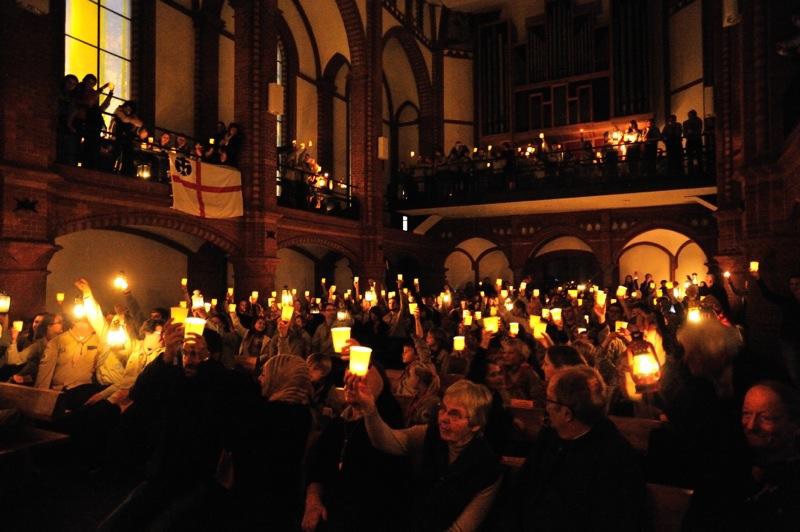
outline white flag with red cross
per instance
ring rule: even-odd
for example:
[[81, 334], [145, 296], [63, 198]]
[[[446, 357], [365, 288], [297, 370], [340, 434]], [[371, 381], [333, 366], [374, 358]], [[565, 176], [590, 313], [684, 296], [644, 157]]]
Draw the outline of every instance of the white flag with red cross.
[[236, 168], [205, 163], [190, 158], [182, 154], [171, 153], [170, 158], [170, 179], [172, 186], [173, 208], [188, 214], [205, 218], [231, 218], [243, 215], [243, 203], [240, 171]]

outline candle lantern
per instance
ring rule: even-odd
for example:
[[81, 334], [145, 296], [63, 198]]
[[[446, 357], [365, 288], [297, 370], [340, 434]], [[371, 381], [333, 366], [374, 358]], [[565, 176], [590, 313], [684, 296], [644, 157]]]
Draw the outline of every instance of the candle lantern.
[[536, 324], [541, 323], [541, 316], [535, 315], [530, 315], [529, 320], [529, 322], [531, 329], [534, 329]]
[[418, 310], [418, 304], [416, 303], [409, 303], [409, 313], [410, 311], [411, 315], [415, 315]]
[[281, 309], [281, 320], [285, 322], [289, 322], [291, 320], [294, 310], [293, 306], [289, 305], [284, 305]]
[[57, 292], [56, 295], [56, 300], [59, 304], [63, 303], [65, 298], [65, 294], [62, 292]]
[[537, 298], [540, 296], [540, 290], [538, 289], [534, 289], [533, 292], [533, 296]]
[[251, 293], [250, 300], [252, 303], [256, 303], [259, 297], [259, 292], [257, 291], [252, 291]]
[[622, 298], [626, 296], [627, 292], [627, 287], [620, 285], [617, 289], [616, 294], [618, 298]]
[[233, 296], [234, 294], [234, 288], [232, 287], [228, 287], [227, 290], [227, 295], [229, 296]]
[[334, 350], [337, 353], [341, 353], [347, 342], [350, 339], [351, 329], [350, 327], [335, 327], [331, 328], [331, 332]]
[[550, 316], [553, 322], [560, 322], [562, 319], [562, 309], [557, 307], [550, 309]]
[[202, 318], [192, 317], [187, 317], [184, 323], [185, 329], [184, 334], [184, 338], [186, 338], [193, 333], [198, 335], [202, 335], [206, 324], [206, 320]]
[[[188, 309], [184, 307], [178, 306], [180, 307], [171, 307], [171, 314], [170, 314], [174, 324], [180, 324], [184, 323], [188, 315]], [[234, 306], [234, 312], [235, 310], [235, 304]]]
[[596, 304], [601, 307], [605, 306], [606, 302], [606, 298], [607, 296], [605, 292], [603, 291], [598, 291], [595, 298], [596, 300]]
[[212, 298], [210, 304], [212, 307], [216, 308], [217, 304], [218, 304], [218, 300], [216, 298]]
[[749, 265], [749, 268], [750, 272], [758, 272], [759, 270], [759, 262], [757, 261], [751, 261]]
[[22, 331], [24, 325], [23, 321], [19, 320], [16, 320], [12, 322], [12, 329], [18, 332], [18, 333]]
[[462, 321], [464, 326], [471, 326], [473, 323], [473, 316], [471, 315], [467, 315], [463, 316]]
[[118, 275], [114, 278], [113, 282], [113, 286], [117, 289], [123, 291], [128, 289], [128, 283], [125, 276], [124, 272], [120, 271]]
[[463, 336], [454, 336], [453, 339], [453, 350], [456, 351], [464, 351], [465, 347], [465, 337]]
[[483, 318], [483, 322], [484, 328], [487, 332], [497, 333], [499, 329], [499, 317], [493, 316]]
[[351, 374], [361, 377], [365, 377], [368, 372], [372, 349], [364, 346], [352, 346], [350, 349], [350, 354], [349, 369]]
[[203, 297], [199, 290], [194, 290], [191, 297], [192, 305], [192, 309], [200, 308], [204, 308], [205, 304]]
[[8, 313], [10, 308], [11, 302], [11, 297], [4, 293], [0, 293], [0, 313]]
[[519, 334], [519, 323], [517, 322], [512, 322], [509, 324], [509, 328], [511, 335], [515, 336]]
[[234, 303], [230, 303], [227, 308], [229, 313], [231, 313], [231, 314], [236, 312], [236, 304]]
[[545, 322], [537, 322], [539, 323], [535, 323], [533, 329], [534, 337], [538, 339], [538, 338], [542, 338], [545, 333], [546, 333], [547, 323]]

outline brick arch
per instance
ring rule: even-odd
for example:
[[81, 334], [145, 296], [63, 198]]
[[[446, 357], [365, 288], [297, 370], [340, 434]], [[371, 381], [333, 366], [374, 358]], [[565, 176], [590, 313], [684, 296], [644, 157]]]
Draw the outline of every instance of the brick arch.
[[239, 243], [204, 223], [198, 223], [185, 219], [177, 218], [173, 215], [165, 215], [149, 213], [127, 213], [92, 216], [56, 223], [55, 237], [86, 230], [97, 229], [111, 229], [133, 225], [144, 225], [160, 227], [180, 231], [200, 238], [215, 245], [230, 255], [237, 255], [240, 251]]
[[427, 65], [414, 36], [403, 26], [393, 26], [384, 34], [382, 48], [392, 39], [397, 39], [405, 53], [411, 67], [416, 86], [419, 105], [419, 118], [420, 122], [419, 141], [420, 151], [425, 155], [432, 155], [435, 148], [434, 144], [435, 108], [433, 89]]
[[366, 36], [364, 27], [359, 9], [355, 0], [336, 0], [343, 21], [348, 42], [350, 59], [353, 67], [363, 68], [367, 68], [366, 45]]
[[560, 225], [550, 227], [540, 232], [534, 233], [534, 239], [529, 245], [526, 255], [526, 260], [535, 256], [536, 252], [551, 241], [561, 237], [572, 237], [580, 239], [591, 249], [593, 254], [599, 259], [600, 255], [595, 246], [593, 246], [586, 232], [571, 226]]
[[322, 237], [301, 235], [278, 241], [278, 249], [297, 247], [301, 247], [305, 244], [320, 246], [339, 253], [350, 261], [351, 270], [356, 271], [360, 262], [358, 255], [346, 246], [338, 242]]
[[688, 226], [677, 222], [666, 220], [646, 222], [636, 224], [625, 232], [618, 249], [613, 249], [614, 264], [618, 263], [620, 258], [625, 250], [628, 243], [637, 236], [648, 231], [660, 229], [671, 230], [684, 235], [689, 239], [697, 244], [710, 260], [714, 255], [704, 244], [704, 239], [699, 236], [697, 231]]

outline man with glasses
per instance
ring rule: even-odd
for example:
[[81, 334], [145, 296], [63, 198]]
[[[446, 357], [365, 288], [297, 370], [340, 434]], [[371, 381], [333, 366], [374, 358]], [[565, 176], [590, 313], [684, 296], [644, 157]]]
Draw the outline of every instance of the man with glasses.
[[606, 416], [606, 387], [599, 373], [590, 367], [570, 367], [556, 372], [548, 384], [546, 399], [546, 413], [551, 426], [543, 428], [520, 475], [520, 486], [515, 491], [515, 500], [508, 513], [510, 522], [503, 528], [511, 530], [592, 530], [610, 528], [621, 531], [640, 530], [644, 526], [645, 486], [638, 458], [630, 445]]

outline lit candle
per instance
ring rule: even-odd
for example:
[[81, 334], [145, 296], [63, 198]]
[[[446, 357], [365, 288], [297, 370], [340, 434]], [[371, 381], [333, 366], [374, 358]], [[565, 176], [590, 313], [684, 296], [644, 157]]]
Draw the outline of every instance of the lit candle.
[[24, 324], [23, 321], [17, 320], [16, 320], [12, 322], [12, 329], [18, 332], [21, 332]]
[[182, 287], [186, 287], [188, 284], [188, 279], [186, 278], [181, 278], [180, 283]]
[[10, 308], [11, 302], [11, 297], [6, 294], [0, 293], [0, 313], [8, 313]]
[[419, 280], [418, 278], [414, 278], [413, 281], [414, 285], [418, 287], [419, 285]]
[[212, 306], [210, 302], [205, 302], [203, 306], [204, 309], [206, 313], [209, 313], [211, 310]]
[[596, 302], [597, 305], [603, 307], [606, 303], [606, 299], [607, 295], [604, 291], [598, 291], [595, 296]]
[[227, 295], [229, 296], [233, 296], [234, 294], [234, 288], [232, 287], [228, 287], [227, 290]]
[[543, 308], [542, 311], [541, 318], [546, 320], [550, 318], [550, 310], [546, 308]]
[[128, 338], [125, 328], [121, 325], [116, 325], [118, 326], [109, 328], [106, 339], [106, 341], [109, 346], [118, 347], [123, 346], [126, 342]]
[[504, 289], [500, 292], [501, 297], [504, 299], [508, 297], [508, 290]]
[[62, 292], [57, 292], [56, 295], [56, 300], [59, 304], [63, 302], [65, 298], [65, 294]]
[[418, 310], [418, 304], [416, 303], [409, 303], [409, 313], [410, 311], [411, 315], [415, 315]]
[[395, 297], [396, 296], [396, 292], [395, 291], [392, 291], [388, 292], [388, 298], [390, 299]]
[[354, 284], [360, 283], [359, 282], [359, 276], [354, 276], [353, 280]]
[[192, 305], [192, 309], [199, 308], [204, 308], [204, 303], [205, 305], [204, 299], [202, 295], [199, 290], [194, 290], [191, 297]]
[[533, 329], [534, 337], [538, 339], [543, 337], [546, 331], [547, 326], [547, 322], [539, 322], [533, 325]]
[[499, 317], [493, 316], [483, 318], [483, 322], [484, 328], [487, 332], [492, 332], [497, 333], [499, 329]]
[[497, 278], [496, 280], [496, 284], [499, 288], [500, 285], [501, 287], [503, 283], [503, 279], [501, 278]]
[[529, 320], [529, 324], [532, 330], [534, 328], [536, 324], [541, 323], [541, 316], [535, 315], [530, 315]]
[[410, 151], [410, 157], [413, 159], [415, 157], [415, 153], [412, 149], [412, 151]]
[[696, 307], [688, 309], [687, 318], [688, 321], [694, 323], [699, 323], [701, 320], [701, 316], [700, 309]]
[[560, 322], [562, 319], [562, 309], [557, 307], [550, 309], [550, 315], [551, 319], [555, 322]]
[[252, 302], [256, 302], [258, 300], [259, 296], [259, 292], [257, 291], [252, 291], [251, 294], [250, 299]]
[[212, 298], [210, 303], [212, 307], [216, 307], [218, 303], [218, 300], [216, 298]]
[[351, 336], [351, 327], [332, 327], [331, 330], [332, 340], [335, 353], [341, 353], [347, 342]]
[[568, 294], [571, 299], [576, 299], [578, 295], [578, 290], [576, 289], [569, 289], [568, 292]]
[[627, 287], [620, 285], [617, 289], [616, 294], [618, 298], [622, 298], [626, 296], [627, 292]]
[[181, 308], [188, 309], [188, 305], [186, 301], [184, 300], [179, 302], [179, 305]]
[[533, 296], [537, 298], [540, 296], [540, 290], [538, 289], [534, 289], [533, 292]]
[[758, 272], [759, 270], [759, 262], [757, 261], [751, 261], [749, 265], [749, 271], [752, 272]]
[[215, 142], [215, 140], [212, 136], [212, 138], [209, 138], [209, 145], [213, 146]]
[[202, 335], [206, 324], [206, 320], [202, 318], [192, 317], [186, 317], [184, 324], [185, 329], [184, 334], [184, 338], [188, 338], [189, 335], [193, 333], [198, 335]]
[[642, 388], [651, 387], [657, 384], [660, 379], [660, 367], [657, 359], [651, 352], [633, 354], [632, 367], [632, 376], [634, 381], [637, 386], [637, 389]]
[[463, 317], [463, 325], [466, 326], [471, 326], [473, 323], [473, 316], [471, 315], [467, 315]]
[[349, 369], [351, 374], [361, 377], [365, 377], [368, 371], [372, 349], [364, 346], [351, 346], [350, 351]]
[[729, 271], [725, 271], [723, 275], [725, 277], [723, 278], [729, 279], [731, 276], [731, 272]]
[[272, 291], [270, 295], [270, 297], [274, 299], [275, 298], [277, 297], [277, 291]]
[[236, 304], [234, 303], [230, 303], [227, 308], [229, 313], [233, 314], [234, 313], [236, 312]]
[[310, 295], [310, 291], [306, 290], [305, 292], [304, 290], [304, 297], [308, 298]]
[[519, 334], [519, 323], [517, 322], [511, 322], [509, 325], [509, 329], [512, 336], [515, 336]]
[[178, 306], [180, 307], [171, 307], [170, 314], [174, 324], [180, 324], [184, 323], [188, 315], [188, 309], [184, 307]]
[[297, 292], [297, 289], [296, 288], [292, 288], [291, 291], [292, 296], [296, 296]]
[[119, 290], [123, 291], [128, 288], [128, 283], [125, 277], [124, 272], [120, 272], [115, 278], [113, 282], [114, 287]]
[[628, 322], [622, 321], [615, 321], [614, 324], [614, 328], [615, 332], [620, 330], [623, 329], [627, 329], [628, 326]]
[[482, 318], [482, 312], [480, 311], [475, 311], [474, 314], [474, 318], [477, 320], [481, 320]]
[[283, 305], [281, 311], [281, 320], [285, 322], [289, 322], [291, 320], [294, 310], [293, 306], [287, 305]]
[[321, 284], [324, 285], [326, 284], [326, 278], [324, 277], [322, 278], [321, 279]]
[[526, 290], [527, 284], [524, 280], [520, 284], [519, 288], [519, 292], [523, 292]]
[[465, 337], [463, 336], [454, 336], [453, 339], [453, 350], [456, 351], [464, 351], [465, 347]]

